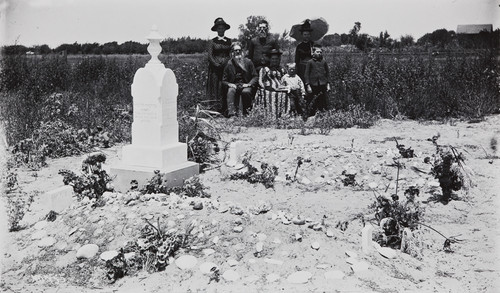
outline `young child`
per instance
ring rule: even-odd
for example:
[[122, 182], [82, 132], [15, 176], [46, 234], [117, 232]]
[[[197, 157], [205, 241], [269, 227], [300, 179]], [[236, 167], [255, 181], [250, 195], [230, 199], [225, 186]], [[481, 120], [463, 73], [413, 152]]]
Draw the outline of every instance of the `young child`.
[[322, 50], [320, 45], [314, 45], [312, 55], [312, 59], [307, 62], [306, 67], [306, 71], [304, 77], [304, 81], [306, 85], [306, 89], [308, 94], [307, 101], [308, 105], [307, 109], [310, 116], [315, 115], [317, 111], [322, 111], [327, 109], [327, 91], [330, 91], [329, 76], [329, 69], [327, 64], [322, 55]]
[[296, 64], [294, 63], [287, 64], [287, 69], [288, 73], [283, 76], [282, 81], [283, 86], [285, 86], [289, 95], [290, 105], [290, 112], [297, 115], [303, 115], [304, 97], [306, 93], [303, 81], [296, 73]]

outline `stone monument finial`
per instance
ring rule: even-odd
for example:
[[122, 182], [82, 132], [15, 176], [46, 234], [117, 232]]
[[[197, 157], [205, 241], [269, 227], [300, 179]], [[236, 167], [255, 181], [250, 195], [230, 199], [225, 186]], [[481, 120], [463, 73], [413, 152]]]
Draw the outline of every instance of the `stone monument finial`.
[[161, 53], [162, 49], [160, 43], [160, 41], [164, 38], [159, 34], [158, 29], [159, 28], [155, 25], [154, 24], [151, 29], [150, 34], [145, 38], [149, 41], [149, 45], [147, 49], [152, 58], [149, 60], [148, 64], [158, 64], [162, 62], [158, 59], [158, 55]]

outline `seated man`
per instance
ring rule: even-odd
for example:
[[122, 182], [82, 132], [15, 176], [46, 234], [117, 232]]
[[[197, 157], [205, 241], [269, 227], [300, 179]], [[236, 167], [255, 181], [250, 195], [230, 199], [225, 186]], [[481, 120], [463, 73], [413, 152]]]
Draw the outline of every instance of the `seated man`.
[[222, 81], [224, 85], [228, 87], [227, 97], [228, 115], [230, 117], [238, 114], [239, 110], [240, 100], [241, 98], [242, 112], [246, 116], [251, 108], [253, 97], [253, 87], [257, 85], [258, 76], [254, 66], [251, 60], [243, 56], [241, 44], [237, 42], [231, 45], [231, 58], [224, 69]]

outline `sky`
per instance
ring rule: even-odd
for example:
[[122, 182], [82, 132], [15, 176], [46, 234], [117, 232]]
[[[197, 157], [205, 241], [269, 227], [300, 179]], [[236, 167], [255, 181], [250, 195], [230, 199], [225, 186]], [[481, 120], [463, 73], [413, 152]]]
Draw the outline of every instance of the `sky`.
[[46, 44], [53, 48], [65, 43], [97, 43], [134, 41], [147, 44], [146, 38], [153, 24], [157, 26], [160, 34], [166, 38], [170, 37], [175, 38], [186, 36], [205, 39], [213, 37], [217, 34], [210, 30], [216, 17], [222, 17], [232, 26], [226, 33], [227, 37], [236, 38], [239, 32], [238, 25], [246, 23], [247, 16], [254, 15], [264, 16], [269, 20], [272, 33], [281, 33], [308, 18], [323, 17], [329, 24], [329, 34], [338, 33], [348, 33], [358, 20], [361, 24], [361, 33], [377, 36], [383, 31], [387, 31], [394, 40], [406, 35], [412, 35], [416, 40], [424, 35], [438, 29], [456, 30], [458, 24], [493, 24], [494, 29], [500, 28], [500, 0], [307, 0], [245, 0], [179, 0], [175, 1], [165, 0], [0, 0], [0, 41], [3, 46], [17, 44], [29, 46]]

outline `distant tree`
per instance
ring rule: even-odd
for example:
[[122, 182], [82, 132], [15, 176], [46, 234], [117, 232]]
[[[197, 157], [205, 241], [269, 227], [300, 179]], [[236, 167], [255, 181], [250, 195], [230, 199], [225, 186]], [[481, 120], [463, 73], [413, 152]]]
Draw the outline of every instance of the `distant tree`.
[[400, 43], [402, 47], [406, 47], [414, 45], [414, 40], [413, 36], [409, 35], [405, 35], [400, 38]]
[[30, 50], [26, 47], [22, 45], [13, 45], [9, 46], [6, 46], [2, 47], [2, 53], [6, 55], [18, 55], [25, 54], [25, 53]]
[[33, 46], [33, 47], [29, 49], [37, 54], [43, 54], [41, 55], [49, 54], [53, 51], [51, 49], [48, 45], [44, 44], [43, 45], [39, 45]]
[[82, 44], [82, 54], [89, 54], [100, 55], [102, 52], [102, 48], [100, 44], [98, 43], [84, 43], [86, 44]]
[[455, 37], [456, 36], [454, 31], [448, 31], [445, 29], [439, 29], [432, 32], [433, 33], [428, 33], [426, 34], [417, 41], [417, 45], [431, 45], [443, 49], [452, 42], [452, 41]]
[[115, 40], [114, 42], [110, 42], [103, 44], [102, 49], [102, 53], [106, 55], [113, 54], [119, 54], [120, 52], [118, 43]]
[[82, 46], [76, 42], [72, 44], [63, 44], [54, 49], [55, 52], [64, 52], [64, 51], [68, 54], [77, 54], [81, 53], [82, 49]]
[[[262, 20], [268, 21], [267, 20], [265, 16], [248, 16], [247, 19], [247, 23], [243, 25], [244, 24], [239, 24], [239, 30], [240, 32], [238, 38], [239, 41], [246, 45], [248, 41], [255, 37], [257, 34], [256, 32], [258, 23]], [[269, 28], [270, 30], [270, 25]]]
[[119, 45], [119, 51], [123, 54], [147, 54], [147, 48], [148, 44], [141, 44], [137, 42], [132, 41], [128, 41]]

